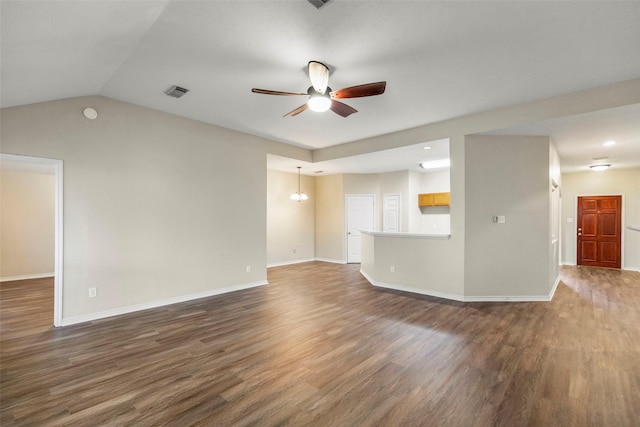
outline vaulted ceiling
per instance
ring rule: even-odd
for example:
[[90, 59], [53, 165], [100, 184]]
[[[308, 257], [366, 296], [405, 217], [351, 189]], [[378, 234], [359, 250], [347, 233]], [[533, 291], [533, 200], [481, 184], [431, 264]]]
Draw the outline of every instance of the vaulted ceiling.
[[[306, 148], [318, 149], [449, 119], [640, 77], [640, 2], [400, 1], [367, 1], [333, 0], [318, 9], [305, 0], [273, 1], [116, 1], [1, 1], [1, 107], [6, 107], [87, 95], [101, 95]], [[295, 117], [281, 117], [305, 101], [301, 98], [251, 94], [251, 87], [304, 93], [309, 85], [306, 67], [308, 60], [321, 61], [331, 67], [330, 86], [334, 89], [383, 80], [388, 81], [385, 95], [344, 101], [359, 111], [346, 119], [335, 114], [306, 111]], [[631, 107], [618, 115], [616, 111], [601, 113], [598, 139], [619, 139], [612, 155], [634, 160], [626, 167], [640, 167], [640, 109]], [[576, 163], [589, 119], [574, 118], [569, 122], [534, 124], [519, 130], [526, 133], [553, 132], [561, 155], [568, 164]], [[174, 84], [190, 89], [181, 99], [170, 98], [163, 93]], [[613, 120], [611, 137], [602, 127]]]

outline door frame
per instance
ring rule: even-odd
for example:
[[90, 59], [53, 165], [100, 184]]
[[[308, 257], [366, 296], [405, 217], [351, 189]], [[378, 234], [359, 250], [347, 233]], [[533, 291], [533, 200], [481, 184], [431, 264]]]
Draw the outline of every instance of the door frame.
[[357, 194], [345, 194], [344, 205], [344, 259], [345, 263], [349, 264], [349, 250], [348, 239], [349, 227], [348, 219], [349, 197], [355, 197], [368, 196], [372, 197], [373, 201], [373, 227], [375, 231], [377, 218], [376, 207], [376, 195], [372, 193], [364, 194]]
[[574, 211], [574, 216], [575, 220], [573, 226], [574, 239], [573, 239], [575, 250], [575, 265], [578, 265], [578, 238], [577, 234], [578, 222], [578, 201], [580, 197], [594, 197], [617, 196], [621, 196], [621, 240], [620, 245], [621, 259], [620, 257], [621, 265], [620, 269], [624, 271], [625, 261], [625, 253], [624, 249], [625, 241], [625, 234], [624, 230], [626, 229], [625, 224], [625, 193], [617, 192], [619, 193], [613, 192], [608, 194], [600, 193], [578, 194], [575, 196]]
[[53, 325], [56, 327], [62, 326], [63, 302], [63, 160], [0, 153], [0, 160], [3, 161], [25, 163], [39, 165], [52, 166], [54, 170], [55, 182], [55, 195], [54, 246], [54, 312]]

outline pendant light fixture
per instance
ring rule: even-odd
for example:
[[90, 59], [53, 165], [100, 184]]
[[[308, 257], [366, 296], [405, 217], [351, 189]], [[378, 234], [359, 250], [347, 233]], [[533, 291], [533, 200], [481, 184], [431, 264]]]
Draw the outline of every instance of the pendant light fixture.
[[301, 192], [300, 181], [300, 173], [301, 167], [299, 166], [297, 167], [298, 171], [298, 191], [290, 196], [291, 200], [297, 201], [298, 202], [303, 201], [308, 199], [308, 197], [305, 193]]

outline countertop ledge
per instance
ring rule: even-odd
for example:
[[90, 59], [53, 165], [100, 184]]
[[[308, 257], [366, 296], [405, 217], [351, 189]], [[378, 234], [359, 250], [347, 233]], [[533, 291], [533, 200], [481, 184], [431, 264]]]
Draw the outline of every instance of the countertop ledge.
[[424, 234], [420, 233], [398, 232], [385, 232], [375, 231], [361, 230], [362, 233], [370, 235], [377, 237], [390, 237], [413, 238], [433, 239], [442, 240], [449, 240], [451, 236], [450, 234]]

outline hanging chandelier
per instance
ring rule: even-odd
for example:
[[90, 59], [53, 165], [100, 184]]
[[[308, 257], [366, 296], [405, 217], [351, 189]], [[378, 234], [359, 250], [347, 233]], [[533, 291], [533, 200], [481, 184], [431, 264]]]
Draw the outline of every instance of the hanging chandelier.
[[303, 201], [308, 199], [308, 197], [305, 193], [301, 192], [300, 181], [300, 173], [301, 167], [299, 166], [297, 167], [298, 171], [298, 190], [290, 196], [290, 199], [298, 202]]

